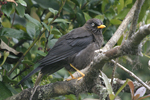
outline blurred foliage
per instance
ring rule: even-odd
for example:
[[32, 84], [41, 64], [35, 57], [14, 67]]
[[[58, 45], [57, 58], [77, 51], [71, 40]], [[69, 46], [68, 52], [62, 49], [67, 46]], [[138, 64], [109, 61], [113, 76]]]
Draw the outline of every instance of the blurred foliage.
[[[20, 54], [18, 55], [11, 52], [2, 66], [0, 66], [0, 100], [2, 100], [19, 92], [21, 92], [21, 88], [14, 88], [15, 85], [25, 76], [32, 70], [34, 69], [34, 64], [44, 56], [48, 53], [48, 52], [53, 46], [59, 37], [69, 32], [73, 29], [82, 26], [88, 19], [95, 18], [101, 19], [107, 27], [103, 31], [104, 38], [106, 43], [111, 37], [123, 20], [133, 5], [136, 0], [65, 0], [48, 0], [20, 0], [8, 2], [7, 0], [0, 0], [0, 39], [6, 43], [9, 47], [16, 50]], [[118, 62], [135, 73], [140, 78], [145, 81], [150, 80], [149, 73], [148, 61], [150, 58], [150, 38], [148, 35], [142, 44], [144, 44], [143, 49], [143, 57], [131, 56], [126, 56], [117, 58]], [[137, 29], [142, 25], [150, 23], [150, 2], [147, 0], [145, 0], [140, 13], [138, 22]], [[46, 75], [43, 79], [42, 85], [47, 84], [51, 82], [62, 81], [63, 79], [68, 77], [68, 72], [64, 69], [63, 69], [46, 78]], [[14, 70], [12, 74], [8, 78], [7, 74], [15, 65], [19, 59], [28, 49], [29, 51], [25, 56], [18, 68]], [[37, 76], [37, 74], [35, 74], [24, 83], [23, 88], [27, 88], [32, 87]], [[107, 63], [104, 68], [104, 72], [107, 76], [111, 77], [112, 69], [115, 64]], [[118, 68], [116, 73], [116, 77], [123, 79], [129, 78], [135, 80], [120, 69]], [[127, 38], [130, 25], [129, 24], [124, 33], [116, 45], [119, 45]], [[93, 94], [80, 94], [78, 99], [91, 98], [98, 98]], [[65, 96], [61, 96], [53, 99], [68, 99], [72, 100], [77, 99], [74, 95], [69, 95]], [[4, 57], [4, 51], [9, 51], [6, 49], [0, 49], [0, 65], [3, 61]], [[34, 40], [41, 34], [42, 34], [38, 40], [33, 46], [30, 50], [29, 49]], [[56, 15], [64, 2], [65, 3], [59, 15]], [[16, 78], [12, 79], [15, 76], [21, 72], [23, 70], [25, 71]], [[121, 97], [124, 97], [123, 93]]]

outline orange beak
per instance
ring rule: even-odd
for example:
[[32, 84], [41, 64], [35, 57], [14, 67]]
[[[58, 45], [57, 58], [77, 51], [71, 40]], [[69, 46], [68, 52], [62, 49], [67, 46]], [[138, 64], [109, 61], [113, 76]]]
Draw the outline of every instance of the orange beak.
[[106, 27], [105, 25], [99, 25], [101, 26], [97, 26], [97, 28], [101, 28], [102, 29]]

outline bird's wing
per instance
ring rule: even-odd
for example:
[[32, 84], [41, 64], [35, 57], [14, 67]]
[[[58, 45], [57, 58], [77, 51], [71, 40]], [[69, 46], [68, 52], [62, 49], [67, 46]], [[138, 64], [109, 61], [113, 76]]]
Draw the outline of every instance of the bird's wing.
[[[40, 62], [40, 64], [41, 62], [40, 67], [44, 66], [43, 67], [57, 62], [62, 60], [77, 53], [85, 48], [92, 42], [93, 42], [93, 38], [92, 34], [91, 34], [87, 31], [83, 29], [77, 30], [79, 29], [74, 29], [76, 30], [72, 31], [69, 33], [65, 35], [61, 38], [58, 41], [54, 46], [49, 52], [47, 56], [43, 58]], [[74, 34], [79, 34], [75, 36]], [[81, 34], [85, 34], [86, 35], [81, 35]], [[77, 32], [79, 33], [76, 33]]]
[[[86, 48], [92, 41], [93, 43], [93, 37], [91, 33], [90, 33], [86, 30], [82, 28], [78, 28], [74, 30], [67, 34], [63, 36], [58, 40], [54, 46], [49, 52], [47, 56], [45, 57], [40, 61], [39, 62], [40, 65], [35, 69], [32, 71], [18, 83], [18, 85], [22, 83], [25, 80], [38, 71], [42, 69], [42, 70], [48, 70], [49, 75], [50, 74], [51, 74], [58, 70], [62, 68], [62, 66], [59, 66], [54, 68], [53, 66], [48, 66], [51, 64], [53, 64], [62, 60], [66, 59], [66, 58], [75, 54]], [[47, 69], [47, 68], [44, 67], [48, 67], [49, 68]], [[52, 69], [49, 71], [48, 69]], [[46, 74], [45, 72], [44, 74]]]

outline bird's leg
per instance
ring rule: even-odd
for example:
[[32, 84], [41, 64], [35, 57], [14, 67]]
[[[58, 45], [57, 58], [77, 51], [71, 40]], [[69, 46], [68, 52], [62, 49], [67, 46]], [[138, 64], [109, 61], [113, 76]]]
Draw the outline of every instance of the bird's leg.
[[78, 80], [82, 79], [85, 75], [84, 73], [83, 73], [72, 65], [71, 63], [70, 66], [80, 73], [82, 76], [77, 78], [79, 79]]
[[67, 72], [70, 74], [71, 78], [69, 79], [65, 79], [68, 81], [72, 80], [73, 79], [78, 79], [74, 77], [70, 71]]
[[72, 74], [70, 71], [68, 71], [70, 75], [72, 78], [72, 79], [76, 79]]
[[71, 79], [67, 79], [67, 81], [74, 79], [80, 80], [81, 79], [86, 75], [80, 71], [71, 64], [70, 65], [71, 67], [77, 71], [83, 76], [76, 78], [69, 72], [69, 74], [70, 74], [72, 78]]

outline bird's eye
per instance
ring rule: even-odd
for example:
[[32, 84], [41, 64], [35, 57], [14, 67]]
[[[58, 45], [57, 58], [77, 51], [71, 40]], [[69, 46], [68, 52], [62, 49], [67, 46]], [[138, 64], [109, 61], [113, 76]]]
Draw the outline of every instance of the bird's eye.
[[93, 23], [90, 25], [93, 27], [96, 25]]

